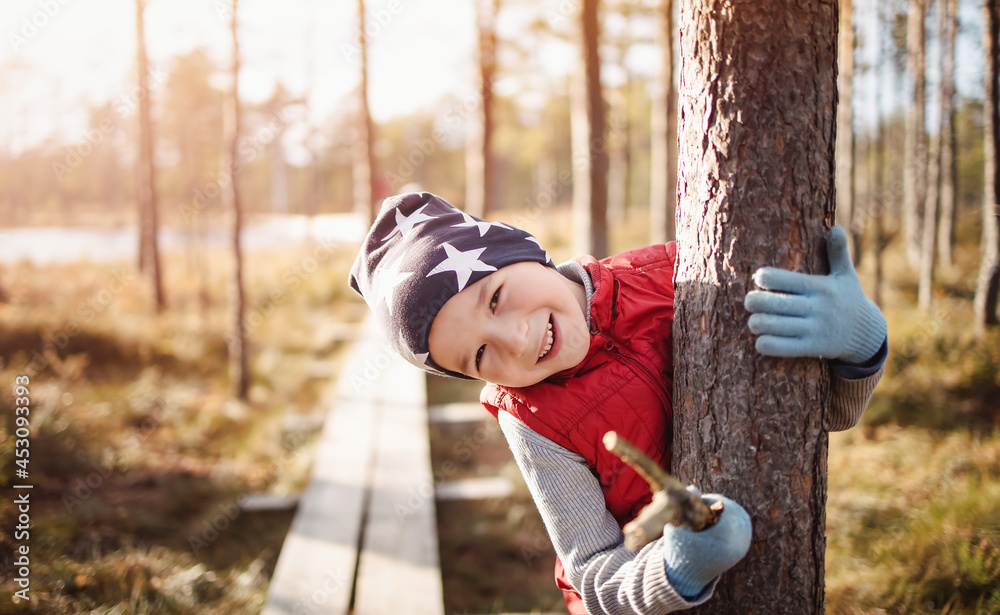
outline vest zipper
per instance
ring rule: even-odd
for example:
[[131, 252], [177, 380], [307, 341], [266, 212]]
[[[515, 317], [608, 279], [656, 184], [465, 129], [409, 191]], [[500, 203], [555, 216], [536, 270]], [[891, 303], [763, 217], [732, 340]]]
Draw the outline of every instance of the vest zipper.
[[642, 362], [627, 354], [621, 351], [613, 339], [603, 332], [599, 333], [605, 341], [604, 348], [607, 350], [620, 361], [632, 365], [636, 368], [638, 373], [650, 387], [659, 394], [661, 402], [665, 408], [671, 408], [671, 396], [663, 384]]

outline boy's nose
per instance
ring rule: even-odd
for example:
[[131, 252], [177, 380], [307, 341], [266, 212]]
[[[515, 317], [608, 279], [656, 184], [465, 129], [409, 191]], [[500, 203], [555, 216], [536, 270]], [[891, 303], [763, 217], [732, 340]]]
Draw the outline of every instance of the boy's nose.
[[507, 351], [511, 355], [515, 357], [520, 357], [527, 351], [528, 345], [528, 329], [527, 322], [523, 320], [519, 320], [505, 319], [505, 321], [499, 322], [495, 332], [497, 339], [497, 343]]

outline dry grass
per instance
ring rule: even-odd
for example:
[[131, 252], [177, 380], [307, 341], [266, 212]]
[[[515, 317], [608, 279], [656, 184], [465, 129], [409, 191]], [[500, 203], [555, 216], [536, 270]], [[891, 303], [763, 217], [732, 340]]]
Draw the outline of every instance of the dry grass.
[[[340, 352], [363, 308], [344, 284], [354, 249], [323, 250], [314, 245], [298, 249], [248, 255], [246, 271], [252, 386], [247, 404], [230, 399], [226, 345], [228, 256], [223, 253], [203, 254], [196, 260], [180, 253], [164, 259], [170, 311], [154, 315], [147, 286], [129, 267], [81, 263], [48, 267], [17, 266], [0, 269], [8, 303], [0, 305], [0, 382], [14, 383], [14, 376], [40, 366], [31, 380], [31, 434], [32, 532], [32, 603], [8, 607], [24, 613], [85, 613], [121, 610], [130, 613], [248, 613], [258, 611], [292, 514], [288, 512], [251, 513], [238, 506], [242, 496], [255, 492], [291, 493], [302, 488], [307, 478], [314, 432], [290, 427], [289, 418], [323, 411], [322, 393], [339, 368]], [[0, 439], [0, 478], [12, 479], [14, 441], [8, 421]], [[10, 558], [5, 559], [0, 604], [11, 605]], [[0, 505], [0, 524], [12, 528], [15, 513], [9, 498]], [[0, 538], [5, 551], [14, 544], [6, 530]], [[12, 400], [3, 396], [6, 417]], [[205, 263], [203, 285], [197, 263]]]

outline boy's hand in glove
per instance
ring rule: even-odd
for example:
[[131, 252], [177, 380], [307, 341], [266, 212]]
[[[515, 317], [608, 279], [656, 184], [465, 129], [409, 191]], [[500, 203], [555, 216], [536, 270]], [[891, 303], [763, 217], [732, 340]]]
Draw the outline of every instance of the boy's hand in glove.
[[[665, 570], [668, 578], [675, 590], [682, 596], [689, 599], [697, 598], [712, 581], [743, 558], [747, 552], [751, 541], [752, 529], [750, 518], [741, 505], [718, 494], [710, 494], [702, 498], [713, 503], [722, 500], [724, 509], [716, 524], [700, 532], [667, 524], [663, 530], [663, 546]], [[687, 488], [700, 496], [700, 492], [692, 486]]]
[[754, 281], [762, 290], [748, 291], [743, 304], [752, 314], [749, 319], [749, 329], [758, 336], [755, 347], [761, 354], [784, 357], [807, 356], [834, 359], [857, 365], [871, 360], [881, 348], [886, 336], [886, 322], [878, 307], [865, 296], [848, 252], [846, 231], [839, 224], [830, 230], [826, 241], [831, 273], [827, 275], [812, 275], [768, 267], [761, 268], [754, 275]]

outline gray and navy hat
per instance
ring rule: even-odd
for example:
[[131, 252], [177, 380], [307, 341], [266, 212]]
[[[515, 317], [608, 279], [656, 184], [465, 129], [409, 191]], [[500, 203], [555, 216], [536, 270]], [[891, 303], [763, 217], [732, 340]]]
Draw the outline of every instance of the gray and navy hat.
[[502, 267], [521, 262], [535, 262], [555, 267], [549, 255], [529, 233], [498, 222], [487, 222], [463, 212], [435, 194], [421, 192], [394, 196], [385, 200], [374, 224], [365, 239], [350, 274], [349, 283], [366, 301], [396, 352], [419, 368], [441, 375], [463, 378], [468, 376], [441, 368], [429, 354], [428, 340], [432, 323], [443, 305], [455, 294]]

